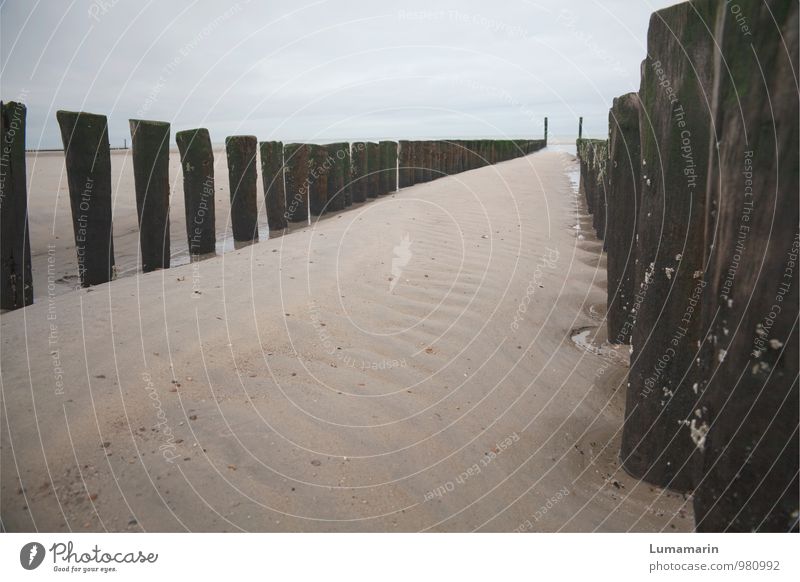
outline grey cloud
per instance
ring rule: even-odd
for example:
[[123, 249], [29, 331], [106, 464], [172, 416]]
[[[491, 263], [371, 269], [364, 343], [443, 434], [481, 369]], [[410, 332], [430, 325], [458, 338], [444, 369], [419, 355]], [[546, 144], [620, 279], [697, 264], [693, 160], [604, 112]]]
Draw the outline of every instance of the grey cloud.
[[401, 6], [379, 2], [305, 1], [219, 3], [211, 1], [146, 2], [123, 0], [78, 0], [71, 5], [54, 0], [6, 0], [0, 9], [3, 100], [23, 97], [29, 108], [28, 147], [60, 147], [55, 109], [81, 109], [109, 115], [111, 143], [119, 146], [128, 135], [128, 118], [141, 117], [171, 121], [175, 131], [201, 125], [209, 127], [216, 142], [233, 133], [253, 133], [264, 139], [313, 139], [393, 137], [540, 136], [543, 116], [550, 116], [551, 135], [574, 136], [579, 115], [584, 115], [586, 133], [604, 135], [608, 108], [614, 96], [637, 89], [639, 65], [645, 53], [645, 35], [650, 12], [674, 2], [645, 3], [616, 0], [569, 2], [551, 0], [486, 3], [475, 1], [404, 2]]

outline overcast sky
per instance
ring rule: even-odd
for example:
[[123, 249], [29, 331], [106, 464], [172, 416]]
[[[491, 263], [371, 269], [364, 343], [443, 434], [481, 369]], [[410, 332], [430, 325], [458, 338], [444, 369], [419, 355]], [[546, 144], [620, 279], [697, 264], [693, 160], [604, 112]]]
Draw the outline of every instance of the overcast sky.
[[0, 8], [1, 90], [3, 100], [23, 100], [28, 106], [28, 148], [61, 147], [55, 110], [84, 110], [108, 115], [112, 146], [129, 137], [129, 117], [171, 121], [174, 131], [207, 126], [215, 143], [232, 134], [256, 134], [260, 140], [319, 140], [381, 138], [541, 136], [543, 116], [549, 116], [551, 136], [575, 137], [578, 115], [584, 115], [584, 135], [605, 136], [608, 110], [613, 97], [639, 88], [639, 65], [644, 56], [647, 25], [651, 11], [676, 3], [672, 0], [486, 0], [389, 2], [329, 0], [253, 1], [225, 2], [218, 0], [5, 0]]

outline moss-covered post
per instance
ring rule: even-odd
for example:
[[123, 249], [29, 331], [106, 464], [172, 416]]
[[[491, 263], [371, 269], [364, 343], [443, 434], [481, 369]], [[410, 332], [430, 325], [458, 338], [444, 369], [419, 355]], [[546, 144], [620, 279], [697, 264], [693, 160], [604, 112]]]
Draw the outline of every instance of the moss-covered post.
[[424, 181], [427, 182], [433, 180], [434, 149], [434, 142], [429, 140], [424, 142], [423, 176]]
[[418, 140], [413, 142], [412, 146], [413, 154], [413, 163], [414, 167], [413, 176], [413, 184], [417, 184], [424, 181], [424, 171], [423, 167], [424, 161], [424, 142]]
[[390, 182], [391, 153], [390, 146], [392, 142], [386, 141], [379, 141], [379, 165], [380, 169], [379, 178], [379, 195], [384, 195], [391, 191]]
[[22, 102], [13, 102], [0, 103], [0, 309], [10, 310], [24, 307], [33, 303], [33, 289], [27, 207], [27, 181], [25, 152], [26, 134], [26, 107]]
[[406, 140], [401, 140], [399, 143], [399, 188], [405, 188], [411, 185], [410, 175], [411, 173], [410, 169], [412, 162], [410, 141]]
[[367, 199], [367, 194], [369, 187], [369, 181], [368, 144], [365, 142], [354, 142], [351, 149], [352, 165], [352, 195], [354, 203], [364, 203]]
[[[607, 204], [606, 206], [607, 192], [608, 140], [592, 140], [594, 149], [592, 173], [594, 181], [593, 187], [594, 193], [594, 202], [593, 225], [597, 237], [601, 240], [605, 240], [605, 224], [607, 213]], [[605, 251], [605, 242], [603, 247]]]
[[213, 150], [208, 130], [204, 128], [176, 132], [176, 140], [179, 150], [182, 167], [187, 236], [190, 255], [194, 257], [214, 253], [216, 244], [215, 223], [215, 194]]
[[[700, 355], [700, 373], [695, 381], [701, 399], [688, 419], [687, 431], [679, 435], [702, 453], [693, 492], [696, 530], [702, 532], [797, 532], [798, 508], [798, 401], [798, 324], [800, 235], [798, 231], [798, 98], [796, 85], [788, 80], [798, 64], [798, 2], [765, 3], [760, 0], [738, 0], [736, 19], [728, 3], [721, 5], [725, 18], [718, 40], [721, 50], [711, 108], [714, 121], [709, 164], [709, 200], [714, 202], [705, 223], [715, 238], [704, 240], [709, 256], [703, 306], [705, 340]], [[742, 21], [757, 33], [745, 37]]]
[[327, 151], [327, 157], [331, 164], [331, 166], [327, 173], [327, 212], [341, 211], [346, 207], [345, 186], [345, 165], [349, 150], [349, 143], [345, 142], [329, 144], [325, 147]]
[[261, 171], [268, 225], [270, 231], [280, 232], [287, 228], [286, 205], [284, 178], [283, 144], [279, 141], [260, 142]]
[[344, 142], [343, 145], [345, 157], [343, 161], [342, 174], [344, 201], [345, 208], [352, 206], [353, 202], [352, 183], [352, 165], [351, 144], [348, 142]]
[[639, 96], [634, 92], [614, 99], [609, 115], [609, 149], [606, 235], [605, 240], [607, 251], [607, 322], [608, 338], [611, 343], [629, 344], [634, 320], [633, 305], [636, 252], [636, 213], [641, 204], [640, 195], [640, 171], [641, 163], [639, 133]]
[[64, 147], [79, 273], [82, 287], [109, 282], [115, 275], [112, 218], [111, 164], [106, 116], [83, 112], [57, 111], [57, 117]]
[[325, 146], [314, 144], [309, 144], [309, 168], [308, 172], [309, 186], [309, 208], [312, 216], [319, 216], [327, 211], [328, 189], [328, 173], [332, 166], [332, 162], [329, 158], [328, 150]]
[[164, 122], [131, 119], [129, 123], [132, 141], [131, 146], [138, 218], [142, 271], [147, 272], [170, 267], [170, 224], [169, 220], [170, 194], [169, 160], [170, 138], [170, 123]]
[[389, 178], [388, 180], [389, 186], [388, 192], [395, 192], [398, 188], [398, 143], [394, 141], [390, 141], [388, 146], [389, 166], [388, 170]]
[[288, 221], [294, 223], [308, 222], [309, 198], [309, 148], [308, 144], [292, 143], [285, 146], [284, 153], [286, 168], [285, 178], [286, 182], [286, 216]]
[[372, 142], [367, 142], [368, 164], [368, 181], [367, 198], [377, 198], [380, 193], [380, 178], [381, 174], [380, 157], [380, 148], [378, 143]]
[[226, 138], [226, 150], [229, 180], [231, 207], [231, 220], [234, 240], [238, 242], [250, 242], [258, 240], [257, 178], [257, 137], [243, 135], [241, 136], [230, 136]]
[[692, 466], [698, 454], [690, 425], [699, 396], [690, 380], [702, 334], [699, 310], [706, 284], [704, 257], [706, 216], [708, 209], [706, 185], [711, 121], [706, 100], [713, 94], [714, 32], [717, 4], [709, 2], [679, 4], [656, 12], [649, 21], [647, 59], [642, 69], [640, 134], [642, 162], [641, 175], [641, 204], [637, 224], [637, 262], [634, 306], [636, 319], [632, 337], [632, 349], [621, 450], [622, 465], [631, 474], [663, 487], [686, 490], [692, 487]]

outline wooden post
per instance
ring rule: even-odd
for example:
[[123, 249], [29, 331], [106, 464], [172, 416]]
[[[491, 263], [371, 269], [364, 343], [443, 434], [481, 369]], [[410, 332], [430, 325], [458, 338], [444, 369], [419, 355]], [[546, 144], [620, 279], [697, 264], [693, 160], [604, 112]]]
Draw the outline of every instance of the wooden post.
[[354, 203], [361, 203], [366, 201], [369, 184], [368, 171], [369, 173], [368, 154], [368, 145], [364, 142], [354, 142], [352, 145], [352, 151], [351, 155], [352, 161], [351, 169], [352, 191], [352, 198]]
[[7, 310], [17, 309], [33, 303], [33, 289], [27, 209], [27, 190], [25, 145], [26, 123], [26, 106], [19, 102], [0, 103], [0, 308]]
[[369, 198], [377, 198], [380, 193], [380, 178], [381, 174], [380, 157], [380, 151], [379, 144], [374, 142], [367, 142], [368, 164], [369, 172], [367, 196]]
[[326, 146], [314, 144], [309, 144], [309, 208], [312, 216], [320, 216], [328, 210], [327, 206], [328, 196], [328, 173], [332, 166]]
[[115, 271], [112, 218], [111, 165], [106, 116], [82, 112], [58, 111], [56, 115], [60, 128], [64, 148], [80, 280], [83, 287], [104, 283], [113, 279]]
[[345, 155], [345, 158], [343, 162], [342, 174], [344, 201], [345, 208], [351, 207], [353, 202], [352, 163], [351, 146], [349, 142], [343, 143]]
[[410, 186], [410, 167], [412, 162], [411, 157], [411, 151], [410, 142], [407, 140], [401, 140], [399, 143], [399, 188], [405, 188]]
[[[734, 19], [727, 4], [719, 3], [719, 12], [727, 13], [715, 39], [721, 48], [710, 106], [714, 120], [709, 163], [709, 201], [715, 202], [705, 224], [714, 232], [714, 247], [706, 240], [708, 285], [703, 298], [705, 340], [698, 358], [697, 392], [700, 397], [688, 422], [693, 445], [702, 452], [693, 490], [695, 523], [697, 532], [797, 532], [798, 484], [798, 353], [798, 310], [800, 235], [798, 231], [798, 106], [796, 85], [787, 79], [787, 72], [796, 70], [798, 47], [798, 3], [786, 3], [774, 12], [754, 0], [736, 6], [741, 10]], [[741, 22], [762, 33], [743, 40]]]
[[212, 146], [208, 130], [204, 128], [176, 132], [176, 140], [180, 154], [183, 176], [184, 200], [187, 236], [190, 255], [194, 258], [216, 252], [214, 160]]
[[544, 117], [544, 140], [545, 146], [546, 146], [548, 138], [548, 117]]
[[427, 140], [423, 142], [423, 157], [422, 161], [423, 171], [423, 182], [430, 182], [433, 178], [433, 174], [432, 167], [434, 159], [433, 150], [433, 141]]
[[[622, 465], [630, 474], [657, 485], [683, 491], [693, 488], [693, 465], [699, 458], [699, 452], [687, 420], [694, 418], [698, 396], [690, 378], [697, 361], [697, 350], [704, 337], [699, 307], [706, 289], [705, 275], [706, 223], [708, 210], [707, 181], [712, 122], [705, 102], [713, 94], [716, 42], [707, 26], [716, 19], [717, 4], [678, 4], [659, 11], [650, 21], [646, 64], [642, 67], [640, 137], [642, 163], [640, 180], [642, 206], [638, 214], [637, 230], [636, 311], [621, 449]], [[653, 64], [657, 62], [670, 63], [663, 75]], [[602, 200], [595, 212], [603, 212]]]
[[617, 344], [629, 344], [635, 317], [633, 312], [635, 288], [636, 234], [637, 211], [641, 204], [640, 172], [641, 162], [639, 135], [639, 97], [637, 93], [630, 93], [614, 99], [609, 118], [607, 211], [605, 240], [607, 251], [607, 325], [609, 342]]
[[578, 139], [582, 139], [582, 133], [583, 117], [579, 117], [579, 122]]
[[385, 194], [396, 191], [397, 187], [397, 142], [391, 141], [380, 141], [381, 153], [381, 164], [382, 168], [381, 177], [381, 194]]
[[250, 242], [258, 240], [257, 178], [257, 138], [253, 136], [231, 136], [226, 138], [226, 151], [228, 167], [231, 207], [231, 218], [233, 235], [235, 242]]
[[146, 273], [151, 271], [170, 267], [170, 224], [169, 219], [170, 197], [169, 158], [170, 138], [170, 123], [164, 122], [130, 119], [129, 123], [132, 140], [132, 153], [139, 231], [142, 271]]
[[284, 152], [286, 167], [286, 214], [288, 221], [293, 223], [308, 222], [309, 186], [309, 145], [295, 143], [286, 145]]
[[279, 141], [260, 142], [261, 170], [263, 187], [264, 191], [268, 225], [269, 230], [277, 232], [287, 229], [286, 204], [284, 176], [283, 144]]
[[327, 211], [330, 212], [340, 211], [346, 208], [345, 183], [345, 168], [346, 160], [349, 150], [349, 143], [345, 142], [331, 143], [325, 146], [327, 153], [327, 158], [331, 162], [331, 166], [327, 173]]

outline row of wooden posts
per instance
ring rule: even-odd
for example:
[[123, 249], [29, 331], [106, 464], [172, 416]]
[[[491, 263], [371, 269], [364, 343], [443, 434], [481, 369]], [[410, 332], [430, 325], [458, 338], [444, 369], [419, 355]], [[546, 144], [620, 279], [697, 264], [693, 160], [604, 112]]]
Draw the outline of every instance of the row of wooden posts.
[[[467, 140], [344, 142], [323, 145], [274, 141], [258, 142], [256, 136], [230, 136], [225, 141], [230, 190], [232, 231], [235, 242], [258, 241], [257, 158], [259, 152], [268, 226], [271, 231], [283, 231], [291, 223], [307, 223], [309, 217], [342, 210], [396, 190], [528, 154], [544, 147], [547, 140]], [[63, 141], [79, 274], [82, 286], [101, 284], [113, 279], [115, 272], [113, 236], [111, 162], [106, 116], [83, 112], [58, 111], [56, 115]], [[2, 177], [2, 220], [0, 301], [3, 309], [17, 309], [33, 302], [30, 250], [28, 229], [25, 151], [25, 105], [16, 101], [1, 104]], [[169, 177], [170, 123], [131, 119], [132, 154], [143, 273], [170, 267], [170, 181]], [[175, 136], [182, 166], [187, 238], [190, 256], [197, 257], [216, 252], [214, 158], [209, 130], [202, 128], [178, 132]]]
[[783, 77], [798, 53], [798, 3], [786, 3], [774, 14], [757, 2], [740, 3], [751, 27], [764, 31], [744, 50], [739, 25], [724, 3], [699, 1], [662, 9], [651, 19], [640, 90], [615, 99], [609, 114], [609, 140], [578, 139], [582, 191], [596, 231], [607, 252], [608, 286], [607, 334], [611, 342], [632, 345], [620, 458], [626, 471], [651, 483], [684, 492], [692, 491], [697, 531], [796, 531], [798, 527], [798, 262], [798, 104], [796, 87]]

